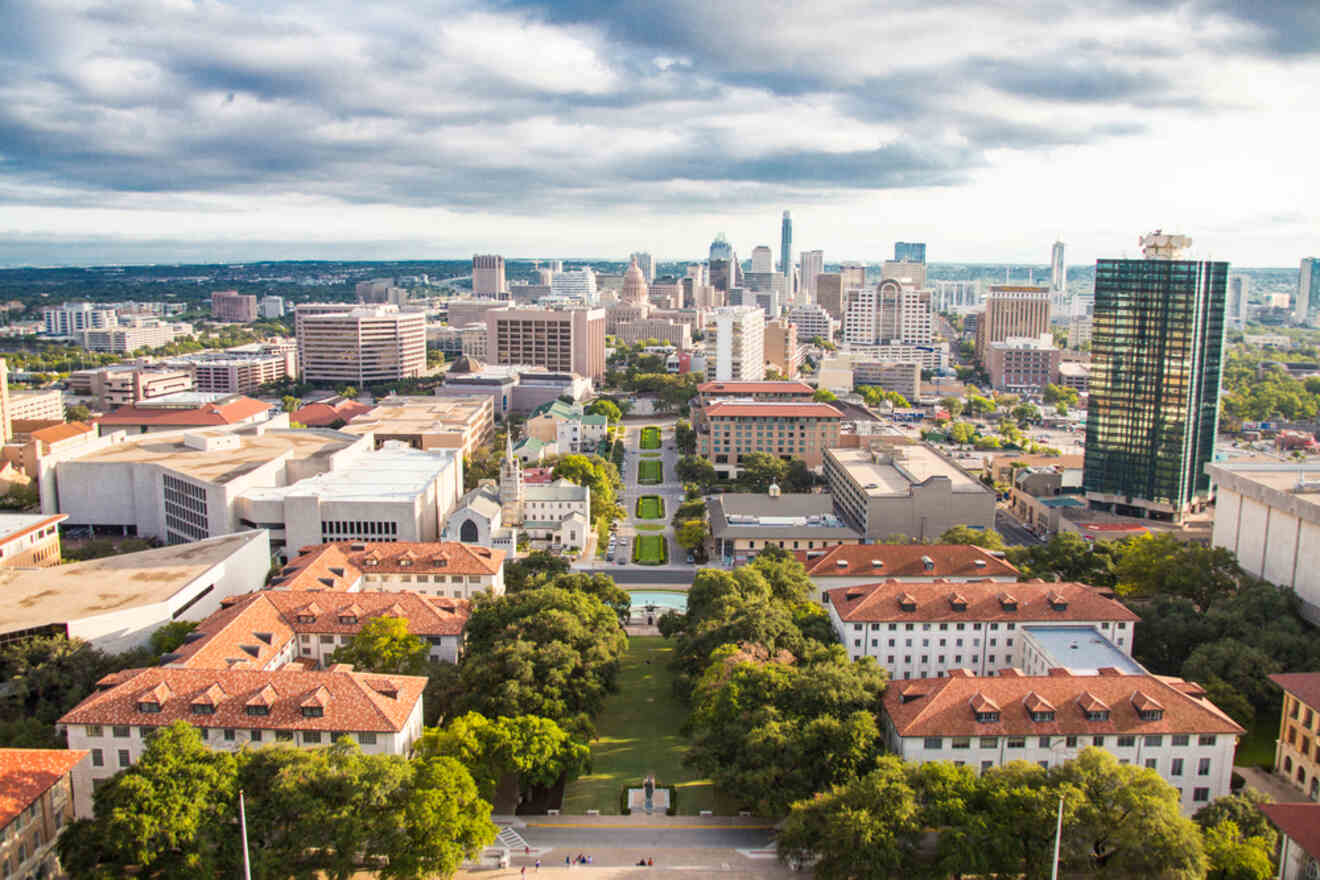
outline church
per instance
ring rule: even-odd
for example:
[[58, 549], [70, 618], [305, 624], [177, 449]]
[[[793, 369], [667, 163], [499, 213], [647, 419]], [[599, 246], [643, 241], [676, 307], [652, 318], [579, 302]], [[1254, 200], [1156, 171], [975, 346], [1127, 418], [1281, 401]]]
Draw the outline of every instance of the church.
[[590, 532], [590, 488], [578, 486], [563, 478], [544, 485], [525, 485], [520, 458], [514, 455], [511, 441], [506, 440], [506, 455], [502, 462], [498, 485], [488, 480], [466, 494], [445, 521], [443, 539], [504, 550], [511, 558], [516, 555], [520, 529], [530, 541], [571, 548], [582, 548]]

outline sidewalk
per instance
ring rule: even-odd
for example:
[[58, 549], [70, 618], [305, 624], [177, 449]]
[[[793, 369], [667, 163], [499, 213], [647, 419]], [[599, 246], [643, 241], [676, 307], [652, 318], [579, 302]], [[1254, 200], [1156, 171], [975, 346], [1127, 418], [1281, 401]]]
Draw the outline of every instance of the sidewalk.
[[1274, 801], [1282, 803], [1305, 803], [1310, 801], [1303, 792], [1275, 774], [1266, 771], [1258, 767], [1235, 766], [1233, 770], [1244, 778], [1247, 786], [1270, 796]]

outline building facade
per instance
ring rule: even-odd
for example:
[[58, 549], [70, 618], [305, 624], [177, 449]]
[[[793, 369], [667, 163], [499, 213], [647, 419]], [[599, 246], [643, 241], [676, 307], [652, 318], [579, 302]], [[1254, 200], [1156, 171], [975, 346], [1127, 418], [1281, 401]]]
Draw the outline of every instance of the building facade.
[[905, 242], [899, 241], [894, 244], [894, 262], [901, 262], [926, 263], [926, 243], [920, 242]]
[[85, 330], [97, 330], [111, 328], [118, 325], [118, 316], [116, 308], [104, 308], [94, 306], [90, 303], [65, 303], [59, 306], [43, 308], [44, 333], [51, 336], [66, 337], [76, 337]]
[[605, 375], [605, 360], [606, 312], [602, 309], [575, 308], [558, 310], [534, 308], [503, 308], [485, 312], [487, 331], [487, 353], [490, 363], [504, 365], [525, 365], [541, 367], [551, 371], [570, 372], [598, 381]]
[[984, 363], [992, 343], [1004, 341], [1011, 337], [1037, 338], [1050, 332], [1050, 288], [1035, 286], [991, 285], [986, 296], [984, 312], [977, 321], [975, 349], [978, 358]]
[[24, 568], [57, 566], [61, 561], [59, 523], [68, 518], [63, 514], [32, 514], [6, 513], [0, 515], [0, 568]]
[[86, 765], [89, 759], [89, 752], [73, 749], [32, 749], [4, 748], [0, 751], [0, 876], [20, 878], [48, 878], [64, 876], [55, 851], [56, 840], [66, 826], [76, 819], [88, 815], [77, 809], [74, 782], [75, 770]]
[[721, 477], [734, 478], [739, 474], [742, 456], [754, 452], [763, 452], [784, 460], [801, 459], [811, 468], [820, 467], [826, 450], [838, 445], [842, 413], [826, 403], [718, 402], [704, 408], [702, 425], [698, 430], [698, 454], [711, 460]]
[[762, 310], [748, 306], [728, 306], [712, 310], [708, 316], [703, 342], [706, 361], [706, 377], [708, 381], [757, 381], [763, 379], [765, 364], [765, 316]]
[[915, 362], [897, 362], [863, 361], [859, 360], [853, 363], [853, 386], [871, 386], [901, 394], [909, 401], [915, 401], [919, 398], [922, 368], [920, 364]]
[[790, 321], [783, 319], [776, 319], [766, 323], [765, 332], [764, 355], [767, 369], [773, 369], [788, 379], [796, 378], [802, 359], [802, 353], [799, 345], [797, 327]]
[[1096, 293], [1086, 441], [1085, 491], [1093, 508], [1175, 520], [1211, 502], [1212, 486], [1204, 467], [1212, 460], [1218, 421], [1220, 384], [1223, 359], [1227, 263], [1165, 259], [1117, 260], [1101, 259], [1096, 266]]
[[798, 327], [799, 339], [807, 343], [818, 337], [825, 341], [832, 341], [837, 324], [830, 316], [829, 312], [813, 302], [813, 304], [798, 305], [789, 310], [787, 319]]
[[1320, 258], [1311, 257], [1302, 259], [1300, 263], [1298, 288], [1294, 308], [1294, 320], [1301, 325], [1307, 323], [1310, 317], [1320, 306]]
[[1046, 385], [1055, 382], [1062, 357], [1062, 351], [1054, 346], [1049, 335], [1038, 338], [1021, 338], [1011, 337], [1004, 341], [990, 343], [984, 362], [994, 389], [1023, 394], [1037, 394], [1043, 391]]
[[804, 305], [816, 304], [817, 300], [817, 292], [816, 277], [824, 272], [823, 250], [801, 251], [799, 267], [801, 294], [799, 301]]
[[247, 323], [257, 320], [259, 314], [257, 296], [248, 294], [240, 294], [236, 291], [213, 291], [211, 298], [211, 306], [212, 316], [216, 321], [227, 322]]
[[470, 545], [475, 542], [443, 540], [436, 542], [338, 542], [302, 548], [302, 552], [284, 565], [270, 583], [270, 590], [314, 591], [327, 589], [347, 593], [393, 593], [397, 591], [411, 591], [424, 597], [470, 599], [480, 594], [503, 595], [505, 590], [503, 564], [508, 555], [503, 550]]
[[504, 258], [499, 255], [474, 255], [473, 262], [472, 288], [475, 296], [502, 299], [507, 298], [508, 287], [506, 279]]
[[313, 314], [299, 314], [298, 345], [301, 377], [308, 383], [349, 384], [359, 387], [421, 376], [426, 371], [426, 318], [424, 312], [400, 312], [396, 306], [381, 305], [370, 307], [353, 307], [344, 311]]
[[1280, 775], [1313, 801], [1320, 802], [1320, 672], [1271, 674], [1269, 678], [1284, 691], [1284, 698], [1274, 764], [1275, 773]]

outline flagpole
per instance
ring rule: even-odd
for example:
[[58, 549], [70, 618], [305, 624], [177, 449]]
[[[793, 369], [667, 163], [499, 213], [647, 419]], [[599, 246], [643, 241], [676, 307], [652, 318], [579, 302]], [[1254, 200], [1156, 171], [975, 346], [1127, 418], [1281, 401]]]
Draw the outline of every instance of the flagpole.
[[239, 789], [239, 826], [243, 831], [243, 880], [252, 880], [252, 865], [248, 863], [247, 846], [247, 809], [244, 809], [243, 802], [243, 790]]
[[[1049, 880], [1059, 880], [1059, 840], [1064, 836], [1064, 799], [1060, 793], [1059, 800], [1059, 821], [1055, 826], [1055, 860], [1049, 869]], [[248, 880], [252, 880], [250, 876]]]

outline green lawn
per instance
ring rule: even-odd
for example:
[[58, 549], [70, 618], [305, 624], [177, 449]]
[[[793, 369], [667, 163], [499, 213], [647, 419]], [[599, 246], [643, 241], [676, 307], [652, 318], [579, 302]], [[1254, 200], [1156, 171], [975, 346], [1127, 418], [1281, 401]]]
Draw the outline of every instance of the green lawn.
[[667, 541], [663, 535], [639, 535], [634, 538], [633, 557], [634, 563], [645, 565], [661, 565], [667, 562]]
[[632, 526], [639, 531], [658, 531], [663, 530], [668, 527], [661, 523], [636, 523]]
[[640, 448], [644, 450], [659, 449], [661, 445], [661, 440], [660, 429], [654, 425], [642, 428], [640, 440]]
[[644, 495], [639, 497], [636, 505], [635, 516], [639, 519], [664, 519], [664, 508], [663, 499], [657, 495]]
[[638, 468], [638, 483], [648, 485], [658, 484], [662, 482], [663, 470], [663, 462], [659, 459], [653, 460], [640, 460]]
[[639, 785], [645, 776], [653, 773], [659, 786], [676, 786], [678, 813], [695, 816], [702, 809], [718, 809], [712, 784], [681, 764], [687, 743], [678, 731], [688, 711], [673, 695], [671, 669], [672, 643], [660, 637], [632, 637], [621, 667], [618, 692], [609, 698], [596, 723], [599, 738], [591, 744], [593, 773], [575, 781], [566, 788], [563, 806], [565, 814], [584, 814], [587, 809], [598, 809], [603, 814], [619, 814], [619, 791], [628, 783]]
[[1235, 765], [1264, 767], [1268, 769], [1272, 767], [1275, 759], [1275, 741], [1278, 734], [1280, 721], [1279, 714], [1272, 714], [1264, 717], [1258, 716], [1255, 722], [1245, 735], [1239, 740], [1234, 761]]

